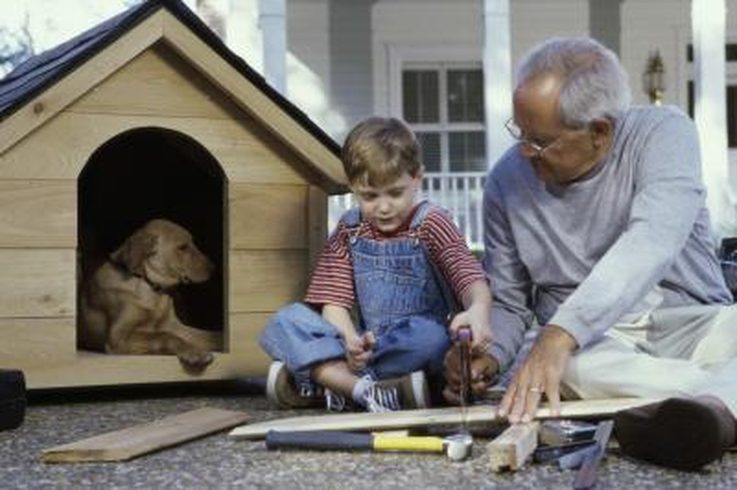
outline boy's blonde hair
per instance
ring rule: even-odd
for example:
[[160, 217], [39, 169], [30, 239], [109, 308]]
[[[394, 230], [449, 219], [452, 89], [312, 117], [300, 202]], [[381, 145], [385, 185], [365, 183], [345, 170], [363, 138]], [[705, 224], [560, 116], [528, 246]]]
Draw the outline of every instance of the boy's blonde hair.
[[420, 151], [419, 143], [410, 128], [400, 120], [393, 118], [371, 117], [356, 125], [347, 136], [343, 146], [341, 158], [350, 185], [358, 184], [379, 187], [389, 184], [401, 177], [405, 172], [414, 178], [423, 169], [419, 159]]

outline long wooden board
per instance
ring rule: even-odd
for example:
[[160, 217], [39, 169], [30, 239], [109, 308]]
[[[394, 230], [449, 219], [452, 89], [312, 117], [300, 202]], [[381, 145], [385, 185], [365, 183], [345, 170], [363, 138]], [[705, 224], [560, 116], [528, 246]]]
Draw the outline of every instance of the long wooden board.
[[244, 412], [232, 411], [213, 408], [201, 408], [161, 419], [156, 421], [102, 434], [68, 444], [58, 446], [42, 451], [41, 460], [46, 463], [101, 462], [123, 461], [238, 425], [246, 422], [251, 417]]
[[[295, 431], [340, 430], [373, 431], [403, 429], [443, 425], [461, 425], [464, 419], [460, 407], [445, 408], [409, 410], [393, 412], [375, 413], [348, 413], [317, 416], [292, 417], [237, 427], [228, 434], [232, 437], [243, 439], [262, 439], [269, 430]], [[604, 418], [618, 411], [654, 402], [656, 399], [634, 398], [616, 398], [612, 399], [587, 400], [562, 402], [560, 416], [564, 418]], [[466, 423], [473, 426], [487, 426], [501, 423], [505, 420], [497, 414], [496, 406], [488, 405], [476, 405], [467, 408]], [[553, 418], [548, 405], [543, 404], [536, 414], [536, 419]]]

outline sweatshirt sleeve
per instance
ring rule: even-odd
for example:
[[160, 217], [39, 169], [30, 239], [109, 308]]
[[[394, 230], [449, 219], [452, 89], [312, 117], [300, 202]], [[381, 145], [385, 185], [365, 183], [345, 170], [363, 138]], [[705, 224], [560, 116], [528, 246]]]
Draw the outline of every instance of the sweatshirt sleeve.
[[686, 243], [705, 200], [705, 191], [701, 182], [698, 139], [694, 125], [684, 114], [674, 112], [654, 126], [644, 138], [640, 151], [625, 149], [626, 153], [620, 158], [634, 158], [635, 193], [626, 229], [594, 267], [586, 278], [557, 310], [548, 323], [558, 325], [573, 335], [581, 348], [598, 338], [624, 315], [662, 279]]
[[522, 345], [526, 329], [532, 324], [534, 315], [531, 308], [532, 284], [527, 270], [518, 257], [516, 245], [505, 212], [501, 189], [491, 173], [487, 179], [484, 191], [483, 203], [484, 211], [484, 240], [485, 244], [484, 265], [492, 291], [493, 300], [491, 313], [492, 341], [490, 353], [499, 363], [502, 370], [506, 370], [511, 364]]

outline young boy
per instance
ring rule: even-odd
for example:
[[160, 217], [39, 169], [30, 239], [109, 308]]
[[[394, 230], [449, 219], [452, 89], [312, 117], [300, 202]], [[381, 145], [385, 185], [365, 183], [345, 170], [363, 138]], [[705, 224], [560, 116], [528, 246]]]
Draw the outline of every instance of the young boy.
[[[490, 341], [490, 320], [491, 294], [481, 266], [469, 251], [461, 234], [444, 211], [426, 202], [417, 203], [423, 173], [418, 142], [409, 128], [399, 120], [374, 117], [361, 122], [348, 135], [342, 151], [342, 162], [358, 206], [343, 215], [323, 250], [311, 279], [304, 302], [286, 306], [276, 313], [261, 335], [260, 343], [273, 360], [267, 380], [267, 397], [280, 407], [311, 407], [325, 399], [329, 410], [343, 410], [347, 399], [370, 412], [426, 407], [430, 405], [427, 378], [442, 375], [443, 359], [458, 328], [471, 327], [474, 344], [481, 347]], [[447, 325], [454, 301], [460, 301], [464, 309]], [[355, 307], [360, 320], [357, 327], [352, 320], [351, 311]]]

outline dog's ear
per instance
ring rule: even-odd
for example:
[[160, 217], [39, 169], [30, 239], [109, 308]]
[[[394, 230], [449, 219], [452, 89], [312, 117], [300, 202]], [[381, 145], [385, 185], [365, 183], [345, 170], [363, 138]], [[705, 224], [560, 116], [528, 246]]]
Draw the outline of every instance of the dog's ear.
[[131, 236], [115, 251], [110, 256], [111, 260], [118, 264], [125, 265], [129, 272], [141, 276], [145, 274], [144, 268], [144, 264], [147, 258], [152, 256], [156, 253], [157, 239], [156, 235], [151, 233], [146, 230], [138, 230]]

